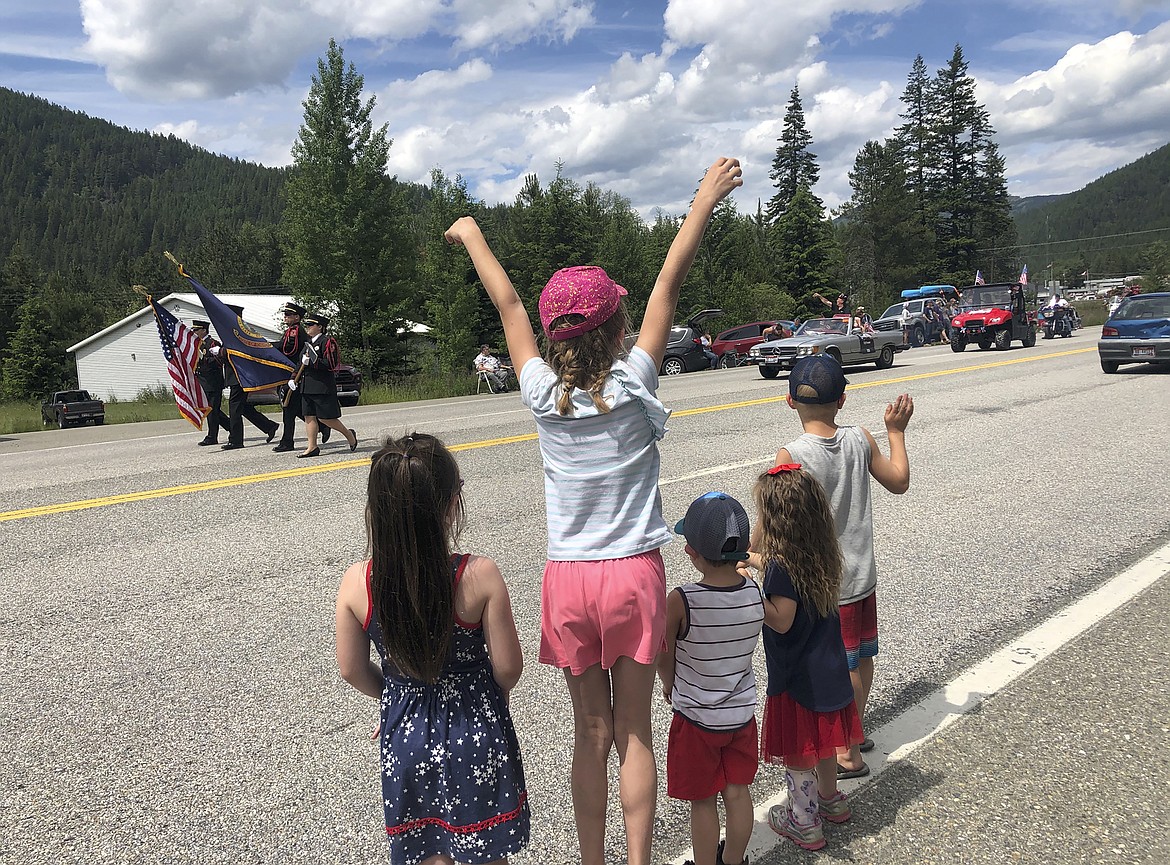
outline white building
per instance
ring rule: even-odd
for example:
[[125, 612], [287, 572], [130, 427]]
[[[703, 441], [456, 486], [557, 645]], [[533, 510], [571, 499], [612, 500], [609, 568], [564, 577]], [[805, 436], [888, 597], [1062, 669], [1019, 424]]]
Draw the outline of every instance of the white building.
[[[66, 349], [75, 354], [78, 386], [103, 399], [134, 400], [142, 390], [169, 389], [171, 385], [153, 312], [149, 305]], [[270, 339], [278, 339], [283, 331], [281, 309], [292, 297], [287, 295], [220, 294], [218, 298], [227, 304], [240, 306], [244, 309], [243, 320]], [[189, 326], [193, 319], [209, 319], [195, 293], [174, 293], [158, 300], [159, 304]]]
[[[152, 310], [149, 305], [68, 348], [68, 352], [75, 353], [78, 386], [103, 399], [134, 400], [143, 390], [170, 389], [171, 383]], [[294, 298], [290, 295], [216, 294], [224, 303], [243, 307], [243, 320], [271, 340], [278, 340], [284, 329], [281, 308]], [[195, 293], [174, 293], [156, 301], [188, 326], [195, 319], [210, 320]], [[410, 332], [418, 339], [425, 340], [430, 330], [426, 325], [406, 322]]]

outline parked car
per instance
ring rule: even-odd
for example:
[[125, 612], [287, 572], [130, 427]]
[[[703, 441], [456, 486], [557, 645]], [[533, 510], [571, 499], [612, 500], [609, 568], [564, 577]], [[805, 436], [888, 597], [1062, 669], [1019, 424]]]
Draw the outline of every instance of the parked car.
[[716, 336], [711, 349], [720, 359], [720, 365], [725, 368], [745, 363], [755, 363], [749, 352], [752, 347], [772, 338], [763, 336], [764, 329], [780, 325], [787, 336], [791, 336], [795, 329], [795, 323], [789, 320], [771, 320], [749, 323], [725, 330]]
[[[342, 363], [335, 373], [338, 399], [342, 406], [353, 406], [358, 404], [363, 384], [363, 380], [361, 372], [351, 365]], [[279, 385], [271, 389], [249, 393], [248, 398], [249, 403], [256, 405], [282, 404], [286, 390], [285, 385]]]
[[1170, 291], [1132, 296], [1123, 300], [1103, 327], [1098, 349], [1101, 368], [1106, 373], [1116, 373], [1121, 365], [1137, 363], [1163, 364], [1170, 363]]
[[762, 378], [773, 379], [783, 370], [790, 370], [799, 358], [815, 354], [825, 354], [833, 357], [844, 366], [856, 364], [874, 363], [878, 369], [886, 369], [893, 365], [895, 354], [903, 349], [901, 332], [867, 332], [853, 326], [848, 316], [831, 318], [811, 319], [805, 322], [791, 338], [764, 342], [752, 348], [749, 353], [756, 356]]
[[[692, 315], [683, 325], [676, 325], [671, 328], [665, 349], [662, 363], [659, 370], [661, 375], [677, 375], [682, 373], [710, 368], [710, 363], [703, 351], [700, 341], [703, 331], [698, 327], [701, 323], [721, 315], [722, 309], [706, 309]], [[628, 351], [637, 343], [638, 332], [626, 334], [624, 345]]]
[[47, 425], [56, 424], [61, 428], [92, 422], [96, 425], [104, 424], [104, 402], [99, 399], [94, 399], [87, 390], [56, 391], [49, 399], [41, 404], [42, 422]]

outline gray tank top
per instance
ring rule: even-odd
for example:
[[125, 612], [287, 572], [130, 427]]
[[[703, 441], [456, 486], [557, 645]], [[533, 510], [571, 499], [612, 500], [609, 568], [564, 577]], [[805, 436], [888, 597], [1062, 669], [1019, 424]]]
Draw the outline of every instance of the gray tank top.
[[871, 456], [869, 442], [863, 430], [855, 426], [839, 426], [834, 437], [827, 438], [806, 433], [786, 446], [794, 461], [799, 463], [822, 484], [830, 502], [844, 563], [839, 598], [842, 605], [863, 599], [875, 590], [877, 578], [874, 552], [869, 468]]

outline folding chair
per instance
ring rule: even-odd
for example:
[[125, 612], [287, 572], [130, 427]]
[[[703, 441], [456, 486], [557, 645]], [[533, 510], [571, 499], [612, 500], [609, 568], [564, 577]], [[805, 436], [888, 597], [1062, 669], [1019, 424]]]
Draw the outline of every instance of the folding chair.
[[493, 384], [486, 370], [477, 370], [478, 375], [477, 388], [476, 394], [479, 394], [484, 386], [486, 386], [490, 393], [495, 394], [496, 392]]

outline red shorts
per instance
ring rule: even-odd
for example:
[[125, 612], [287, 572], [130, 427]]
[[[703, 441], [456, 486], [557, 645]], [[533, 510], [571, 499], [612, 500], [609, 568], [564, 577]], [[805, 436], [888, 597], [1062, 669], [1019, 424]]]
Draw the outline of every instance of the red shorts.
[[658, 549], [649, 552], [624, 558], [593, 561], [547, 561], [542, 585], [540, 661], [578, 675], [597, 663], [609, 670], [623, 655], [643, 664], [653, 664], [665, 646], [666, 612], [665, 565]]
[[676, 712], [673, 717], [668, 739], [667, 760], [667, 794], [672, 798], [690, 801], [704, 800], [721, 792], [730, 784], [749, 786], [757, 774], [759, 758], [756, 720], [754, 716], [747, 725], [734, 731], [717, 733], [703, 729]]
[[848, 668], [853, 671], [859, 667], [859, 658], [872, 658], [878, 654], [876, 591], [865, 598], [839, 607], [839, 612], [842, 637], [847, 656]]

